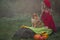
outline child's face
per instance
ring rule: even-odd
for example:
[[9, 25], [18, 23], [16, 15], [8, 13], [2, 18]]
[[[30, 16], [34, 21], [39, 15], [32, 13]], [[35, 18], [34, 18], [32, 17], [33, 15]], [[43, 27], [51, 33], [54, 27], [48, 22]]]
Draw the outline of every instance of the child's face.
[[37, 19], [37, 16], [34, 16], [35, 19]]

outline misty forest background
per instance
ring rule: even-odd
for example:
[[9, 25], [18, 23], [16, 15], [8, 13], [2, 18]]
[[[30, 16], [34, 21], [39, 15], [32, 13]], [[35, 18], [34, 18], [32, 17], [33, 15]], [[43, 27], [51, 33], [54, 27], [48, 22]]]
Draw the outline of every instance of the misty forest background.
[[[31, 26], [31, 17], [34, 12], [38, 12], [37, 13], [39, 16], [41, 12], [40, 6], [42, 6], [40, 4], [42, 0], [0, 0], [0, 40], [12, 40], [13, 35], [15, 32], [15, 31], [19, 29], [21, 25], [24, 25]], [[56, 26], [58, 31], [57, 31], [56, 35], [52, 35], [48, 40], [60, 40], [60, 31], [59, 33], [60, 29], [59, 31], [60, 27], [60, 0], [50, 0], [52, 5], [52, 13]]]

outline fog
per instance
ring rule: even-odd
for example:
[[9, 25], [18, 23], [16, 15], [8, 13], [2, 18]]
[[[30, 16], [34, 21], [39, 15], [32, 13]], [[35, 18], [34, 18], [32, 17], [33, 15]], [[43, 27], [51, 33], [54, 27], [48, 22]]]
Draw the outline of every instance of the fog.
[[29, 15], [35, 12], [39, 12], [40, 14], [40, 4], [41, 0], [0, 0], [0, 17], [14, 17], [24, 15], [22, 16], [26, 15], [24, 16]]

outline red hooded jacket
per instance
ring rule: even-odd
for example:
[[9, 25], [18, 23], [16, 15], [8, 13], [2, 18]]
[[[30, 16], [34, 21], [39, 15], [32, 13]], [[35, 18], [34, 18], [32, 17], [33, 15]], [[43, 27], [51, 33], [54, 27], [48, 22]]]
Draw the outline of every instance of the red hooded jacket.
[[43, 20], [44, 25], [48, 27], [49, 28], [51, 28], [55, 33], [56, 31], [56, 29], [55, 24], [52, 17], [51, 13], [48, 11], [49, 12], [43, 11], [43, 13], [41, 17], [42, 22]]
[[[55, 33], [56, 31], [56, 27], [53, 19], [50, 11], [48, 10], [46, 11], [45, 9], [42, 14], [41, 19], [46, 27], [47, 25], [49, 29], [50, 27]], [[48, 8], [51, 8], [51, 4], [49, 0], [45, 0], [43, 1]]]

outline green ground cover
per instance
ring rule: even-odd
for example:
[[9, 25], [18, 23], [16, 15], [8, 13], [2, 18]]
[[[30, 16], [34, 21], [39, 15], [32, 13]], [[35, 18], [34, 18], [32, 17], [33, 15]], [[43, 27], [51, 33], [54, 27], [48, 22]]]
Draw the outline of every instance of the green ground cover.
[[[15, 31], [19, 29], [21, 25], [26, 25], [31, 26], [31, 24], [30, 19], [31, 21], [30, 17], [22, 17], [20, 18], [0, 18], [0, 40], [12, 40], [12, 37], [15, 32]], [[53, 34], [46, 40], [60, 40], [60, 31], [59, 33], [60, 30], [57, 30], [59, 31], [55, 34]], [[60, 19], [56, 20], [58, 19], [55, 20], [56, 24], [60, 22]], [[33, 40], [31, 39], [26, 39], [29, 40]], [[58, 27], [57, 26], [57, 28], [58, 28]]]

